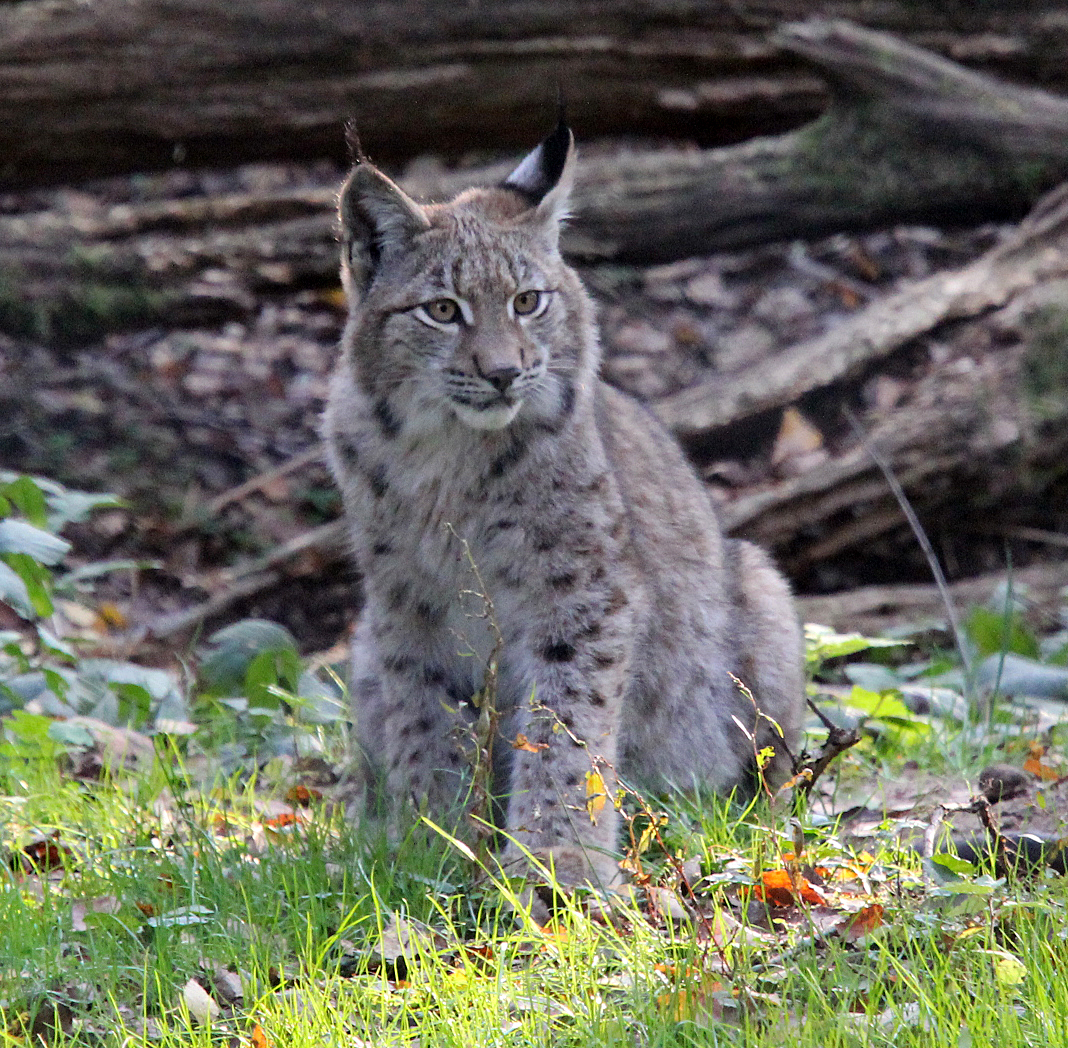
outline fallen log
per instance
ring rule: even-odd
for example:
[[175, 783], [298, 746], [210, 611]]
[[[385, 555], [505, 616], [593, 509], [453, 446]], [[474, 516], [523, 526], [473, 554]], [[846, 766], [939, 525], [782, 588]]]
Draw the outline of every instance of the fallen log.
[[[755, 12], [728, 1], [633, 0], [623, 5], [582, 0], [500, 0], [491, 6], [424, 0], [361, 3], [321, 0], [313, 6], [273, 0], [97, 0], [90, 4], [0, 4], [0, 178], [12, 185], [170, 166], [178, 162], [215, 165], [275, 157], [341, 156], [340, 125], [355, 116], [370, 149], [394, 162], [424, 151], [455, 153], [472, 145], [519, 149], [533, 137], [560, 84], [573, 100], [575, 120], [582, 136], [656, 134], [719, 143], [793, 126], [816, 113], [824, 101], [820, 84], [766, 38], [767, 28], [811, 13], [808, 0], [767, 0]], [[875, 7], [860, 0], [838, 0], [834, 14], [897, 32], [955, 58], [1061, 90], [1068, 88], [1068, 44], [1058, 26], [1066, 5], [1058, 0], [1023, 6], [1016, 0], [988, 0], [960, 20], [950, 7], [886, 0]]]
[[682, 438], [694, 437], [757, 413], [785, 406], [813, 390], [849, 380], [939, 324], [956, 319], [977, 316], [1040, 284], [1068, 275], [1068, 188], [1056, 191], [1005, 241], [962, 270], [940, 273], [909, 286], [863, 310], [820, 337], [798, 345], [752, 367], [728, 375], [714, 376], [657, 402], [657, 414]]
[[[941, 595], [935, 585], [907, 585], [871, 586], [820, 596], [805, 596], [797, 599], [803, 621], [823, 624], [844, 631], [856, 631], [872, 636], [880, 635], [892, 627], [909, 622], [920, 624], [934, 620], [945, 620], [946, 614]], [[1047, 617], [1060, 608], [1061, 591], [1068, 583], [1068, 562], [1049, 562], [1011, 572], [999, 572], [959, 581], [950, 585], [951, 598], [959, 609], [977, 605], [988, 604], [1011, 587], [1017, 595], [1026, 592], [1028, 611]]]
[[[821, 118], [797, 132], [713, 150], [590, 151], [580, 168], [575, 200], [576, 220], [564, 243], [571, 255], [587, 262], [653, 262], [778, 240], [901, 222], [963, 221], [1023, 212], [1043, 191], [1068, 175], [1068, 99], [1002, 84], [886, 35], [840, 22], [815, 21], [785, 27], [775, 39], [820, 65], [832, 86], [833, 104]], [[265, 289], [331, 285], [336, 273], [333, 208], [334, 184], [271, 194], [157, 202], [79, 210], [0, 216], [0, 331], [52, 341], [83, 341], [109, 329], [156, 323], [183, 324], [249, 314]], [[470, 184], [498, 180], [509, 165], [409, 180], [408, 188], [432, 197]]]

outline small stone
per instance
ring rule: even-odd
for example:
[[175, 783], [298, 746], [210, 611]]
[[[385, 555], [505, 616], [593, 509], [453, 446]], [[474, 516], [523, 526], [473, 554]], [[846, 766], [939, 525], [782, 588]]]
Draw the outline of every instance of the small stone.
[[715, 271], [708, 271], [692, 278], [685, 284], [685, 295], [695, 305], [731, 310], [737, 308], [739, 300], [738, 294], [727, 289], [720, 273]]
[[758, 362], [768, 356], [776, 347], [776, 339], [768, 329], [758, 323], [745, 323], [722, 336], [715, 348], [715, 360], [717, 368], [722, 371], [734, 371]]
[[1026, 793], [1035, 779], [1030, 774], [1022, 769], [1009, 764], [997, 763], [986, 767], [980, 773], [978, 779], [979, 789], [991, 804], [1016, 797]]

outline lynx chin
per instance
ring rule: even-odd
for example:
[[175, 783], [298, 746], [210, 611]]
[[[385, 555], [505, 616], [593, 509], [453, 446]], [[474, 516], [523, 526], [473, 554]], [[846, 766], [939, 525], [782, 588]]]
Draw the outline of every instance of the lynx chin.
[[[463, 539], [494, 603], [501, 638], [497, 704], [501, 717], [492, 773], [507, 857], [528, 851], [552, 861], [564, 881], [610, 881], [616, 873], [618, 816], [609, 802], [593, 821], [587, 809], [587, 776], [596, 763], [611, 798], [618, 778], [650, 787], [754, 790], [754, 748], [773, 746], [770, 778], [784, 778], [797, 743], [803, 698], [801, 634], [788, 587], [762, 550], [723, 536], [708, 494], [672, 437], [644, 406], [600, 381], [598, 334], [592, 301], [558, 249], [574, 167], [573, 135], [562, 123], [499, 187], [470, 189], [446, 204], [420, 205], [366, 161], [358, 162], [340, 194], [342, 277], [351, 310], [323, 424], [364, 589], [365, 604], [354, 638], [351, 690], [368, 788], [441, 817], [462, 810], [467, 769], [459, 744], [496, 638], [461, 595], [473, 587]], [[780, 737], [733, 678], [750, 688], [758, 709], [782, 728]], [[521, 732], [528, 746], [510, 746]]]

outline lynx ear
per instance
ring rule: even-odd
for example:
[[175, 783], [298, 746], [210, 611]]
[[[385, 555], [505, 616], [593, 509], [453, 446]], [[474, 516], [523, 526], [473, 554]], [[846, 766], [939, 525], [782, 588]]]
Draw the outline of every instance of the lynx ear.
[[343, 250], [342, 276], [358, 293], [366, 290], [385, 256], [398, 247], [403, 247], [417, 234], [429, 228], [430, 224], [421, 206], [366, 160], [359, 158], [340, 195], [339, 212]]
[[523, 195], [536, 210], [538, 217], [558, 224], [567, 217], [568, 201], [573, 181], [575, 156], [574, 137], [569, 127], [561, 120], [553, 132], [529, 154], [524, 159], [501, 185]]

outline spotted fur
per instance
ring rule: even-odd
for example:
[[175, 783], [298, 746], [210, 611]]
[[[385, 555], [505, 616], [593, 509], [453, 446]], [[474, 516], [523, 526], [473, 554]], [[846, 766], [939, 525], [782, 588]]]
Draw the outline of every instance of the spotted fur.
[[[500, 187], [468, 190], [446, 204], [420, 206], [367, 162], [357, 164], [341, 193], [342, 273], [351, 308], [323, 425], [334, 473], [342, 490], [353, 549], [364, 580], [365, 604], [354, 641], [352, 689], [357, 735], [369, 776], [385, 783], [387, 794], [444, 814], [463, 795], [465, 767], [455, 730], [467, 721], [495, 641], [472, 590], [464, 540], [489, 592], [503, 640], [497, 704], [502, 716], [494, 769], [507, 838], [543, 857], [550, 854], [564, 878], [610, 880], [616, 869], [618, 818], [609, 802], [594, 820], [586, 807], [588, 774], [596, 764], [611, 796], [618, 776], [647, 785], [685, 788], [698, 782], [725, 791], [754, 782], [754, 744], [739, 723], [779, 750], [772, 771], [781, 776], [797, 740], [802, 701], [801, 639], [788, 588], [761, 550], [723, 538], [708, 494], [670, 435], [644, 407], [600, 381], [598, 336], [591, 300], [558, 250], [575, 153], [569, 131], [562, 126]], [[733, 673], [751, 689], [760, 708], [782, 726], [785, 748], [731, 678]], [[521, 732], [530, 744], [520, 750], [509, 745]]]

